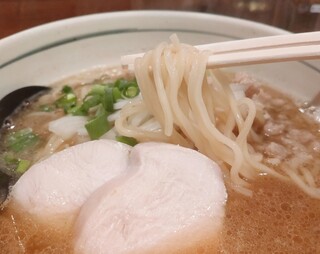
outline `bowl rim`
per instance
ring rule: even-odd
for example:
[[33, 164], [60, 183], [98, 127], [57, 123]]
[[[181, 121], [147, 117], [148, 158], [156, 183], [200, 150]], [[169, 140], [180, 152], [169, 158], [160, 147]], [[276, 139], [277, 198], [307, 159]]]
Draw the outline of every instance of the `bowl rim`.
[[276, 32], [281, 33], [291, 33], [284, 29], [273, 26], [259, 22], [240, 18], [226, 15], [211, 13], [207, 13], [191, 11], [167, 10], [125, 10], [127, 11], [122, 11], [106, 12], [89, 14], [71, 17], [48, 22], [25, 29], [0, 39], [0, 48], [4, 44], [11, 42], [16, 39], [31, 34], [29, 33], [41, 32], [45, 29], [49, 29], [58, 28], [67, 24], [77, 23], [90, 20], [97, 21], [107, 16], [111, 17], [121, 17], [142, 15], [146, 17], [154, 17], [155, 14], [157, 17], [171, 15], [175, 15], [178, 17], [185, 16], [197, 18], [201, 18], [205, 17], [210, 18], [214, 17], [219, 20], [223, 19], [226, 22], [233, 22], [238, 21], [241, 25], [250, 26], [255, 26], [259, 27], [259, 30], [263, 30], [274, 33]]
[[[91, 36], [108, 32], [127, 32], [131, 29], [138, 30], [149, 26], [145, 24], [138, 27], [134, 24], [128, 24], [122, 27], [116, 23], [111, 24], [111, 27], [106, 27], [103, 31], [100, 26], [94, 31], [89, 32], [81, 31], [84, 25], [91, 26], [94, 24], [104, 23], [107, 19], [109, 21], [126, 18], [146, 18], [151, 20], [158, 20], [162, 18], [166, 18], [187, 19], [202, 20], [206, 19], [211, 20], [231, 26], [236, 23], [239, 27], [253, 28], [262, 33], [269, 34], [283, 34], [289, 32], [279, 28], [253, 21], [227, 16], [208, 13], [193, 12], [189, 11], [159, 10], [135, 10], [131, 11], [127, 11], [109, 12], [85, 15], [54, 21], [33, 27], [16, 33], [4, 38], [0, 39], [0, 49], [4, 53], [0, 55], [0, 70], [13, 62], [24, 58], [45, 49], [50, 48], [70, 41], [85, 39]], [[210, 29], [203, 28], [203, 32], [209, 33]], [[71, 27], [74, 29], [68, 30], [68, 34], [65, 34], [65, 30]], [[184, 29], [187, 31], [194, 32], [194, 29]], [[236, 35], [233, 39], [239, 39]], [[15, 57], [12, 52], [15, 49]]]
[[[162, 32], [171, 33], [175, 32], [190, 34], [186, 37], [201, 35], [228, 40], [282, 34], [290, 32], [269, 25], [227, 16], [205, 13], [178, 11], [165, 11], [144, 10], [140, 11], [127, 11], [100, 13], [81, 16], [55, 21], [25, 30], [0, 40], [0, 74], [4, 74], [3, 79], [4, 85], [1, 90], [3, 94], [8, 93], [15, 88], [24, 86], [28, 83], [42, 85], [55, 83], [59, 78], [70, 76], [89, 68], [89, 64], [77, 64], [66, 68], [60, 67], [74, 59], [56, 56], [58, 60], [53, 59], [50, 62], [50, 57], [55, 57], [51, 52], [57, 52], [63, 56], [67, 54], [61, 54], [62, 47], [74, 45], [73, 56], [86, 55], [81, 49], [88, 47], [89, 51], [95, 47], [93, 43], [96, 37], [107, 37], [111, 35], [117, 38], [127, 34], [147, 33], [155, 33]], [[314, 87], [318, 88], [318, 77], [320, 73], [320, 61], [299, 61], [299, 66], [302, 65], [312, 77]], [[276, 71], [277, 75], [268, 75], [266, 82], [272, 84], [285, 83], [286, 79], [282, 76], [281, 68]], [[298, 67], [294, 65], [296, 72], [295, 78], [290, 81], [294, 84], [303, 84], [305, 81], [299, 73]], [[107, 63], [99, 56], [97, 61], [93, 60], [94, 53], [88, 59], [91, 67]], [[296, 85], [297, 91], [292, 89], [292, 95], [297, 97], [301, 94], [309, 99], [311, 92], [306, 93]], [[265, 79], [266, 75], [260, 66], [253, 70], [258, 73], [257, 77]], [[41, 59], [45, 64], [38, 63], [30, 64], [28, 57]], [[129, 51], [119, 50], [124, 54], [141, 52], [144, 48], [140, 47], [135, 52], [132, 47]], [[111, 50], [109, 64], [117, 58], [117, 65], [119, 65], [119, 55], [115, 56]], [[119, 48], [116, 43], [111, 45], [111, 49]], [[16, 75], [16, 67], [23, 75]], [[121, 49], [127, 48], [121, 42]], [[50, 67], [49, 76], [46, 68]], [[273, 71], [267, 68], [267, 72]]]

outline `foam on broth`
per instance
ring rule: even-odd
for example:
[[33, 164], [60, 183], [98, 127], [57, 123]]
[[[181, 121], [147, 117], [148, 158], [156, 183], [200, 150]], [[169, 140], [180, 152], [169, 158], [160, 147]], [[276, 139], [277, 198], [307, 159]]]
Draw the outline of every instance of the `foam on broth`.
[[253, 185], [253, 197], [249, 198], [230, 190], [226, 210], [226, 216], [225, 223], [219, 247], [221, 253], [319, 253], [320, 249], [320, 209], [319, 200], [313, 199], [309, 197], [292, 184], [282, 182], [273, 178], [261, 176]]
[[[217, 248], [219, 253], [320, 253], [320, 207], [319, 200], [311, 198], [294, 185], [262, 174], [252, 183], [253, 197], [246, 197], [234, 191], [228, 186], [228, 200], [226, 206], [226, 215], [223, 229], [218, 242], [214, 239], [208, 239], [197, 246], [192, 246], [181, 253], [215, 253]], [[262, 126], [257, 126], [265, 146], [252, 142], [255, 149], [265, 155], [265, 162], [276, 167], [288, 167], [293, 158], [304, 149], [312, 156], [312, 167], [320, 166], [320, 150], [317, 150], [317, 144], [320, 144], [320, 125], [314, 122], [307, 116], [300, 112], [298, 108], [289, 97], [271, 89], [263, 87], [266, 96], [273, 99], [263, 102], [268, 104], [267, 111], [276, 124], [282, 121], [285, 125], [281, 132], [266, 135], [266, 131]], [[32, 218], [9, 203], [9, 205], [0, 211], [0, 253], [73, 253], [72, 246], [72, 225], [68, 224], [58, 228], [48, 228]], [[266, 150], [267, 145], [273, 142], [279, 144], [287, 150], [285, 157], [279, 155], [278, 157]], [[301, 137], [295, 135], [301, 150], [293, 149], [294, 145], [286, 143], [283, 137], [290, 137], [290, 128], [301, 132]], [[26, 123], [25, 118], [22, 122], [17, 121], [17, 126], [21, 126]], [[79, 77], [75, 77], [76, 83], [80, 84]], [[307, 135], [312, 138], [299, 140]], [[309, 166], [306, 161], [302, 166]], [[43, 135], [48, 135], [44, 131]], [[85, 74], [89, 76], [90, 72]]]

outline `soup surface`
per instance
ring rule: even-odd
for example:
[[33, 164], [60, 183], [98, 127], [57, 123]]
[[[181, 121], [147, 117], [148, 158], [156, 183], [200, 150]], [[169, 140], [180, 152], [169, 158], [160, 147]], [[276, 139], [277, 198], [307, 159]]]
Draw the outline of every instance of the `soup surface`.
[[[247, 197], [236, 192], [227, 184], [228, 196], [224, 225], [217, 248], [219, 253], [320, 253], [320, 209], [319, 200], [311, 197], [298, 188], [292, 182], [285, 182], [262, 173], [254, 181], [250, 182], [253, 193], [252, 197]], [[254, 149], [263, 155], [263, 162], [276, 170], [295, 170], [304, 167], [315, 170], [320, 167], [320, 124], [305, 113], [287, 96], [266, 86], [247, 83], [246, 94], [264, 107], [265, 121], [255, 123], [254, 127], [260, 138], [250, 142]], [[71, 86], [78, 98], [83, 98], [91, 88], [92, 84], [109, 83], [121, 77], [131, 80], [132, 76], [115, 69], [111, 69], [99, 74], [90, 72], [58, 83], [52, 93], [38, 99], [12, 117], [10, 127], [2, 129], [2, 135], [7, 136], [22, 129], [30, 128], [41, 140], [30, 149], [18, 154], [20, 160], [29, 160], [33, 163], [69, 146], [90, 140], [88, 135], [78, 134], [73, 136], [66, 142], [57, 140], [48, 129], [48, 123], [64, 115], [64, 111], [61, 107], [51, 111], [39, 110], [44, 105], [53, 105], [60, 93], [62, 86], [66, 84]], [[72, 230], [73, 221], [68, 221], [56, 228], [48, 227], [35, 220], [9, 201], [0, 211], [0, 253], [73, 253]], [[205, 245], [189, 252], [206, 253]], [[55, 145], [48, 150], [48, 142]], [[2, 143], [2, 150], [6, 153], [6, 146]], [[319, 185], [320, 178], [319, 174], [315, 182]], [[3, 157], [1, 163], [7, 163]], [[91, 76], [100, 77], [94, 80]], [[207, 253], [211, 253], [209, 246]]]

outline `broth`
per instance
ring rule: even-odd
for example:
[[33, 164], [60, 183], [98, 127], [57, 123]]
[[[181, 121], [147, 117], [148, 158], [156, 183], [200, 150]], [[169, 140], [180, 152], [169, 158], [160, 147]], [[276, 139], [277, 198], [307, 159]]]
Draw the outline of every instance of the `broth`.
[[[253, 197], [247, 197], [234, 191], [227, 184], [228, 196], [224, 225], [217, 248], [219, 253], [320, 253], [320, 209], [319, 200], [310, 197], [290, 182], [285, 182], [269, 176], [262, 174], [254, 181], [250, 182], [253, 193]], [[257, 101], [264, 104], [268, 117], [266, 122], [256, 124], [255, 129], [259, 136], [260, 140], [250, 142], [253, 147], [264, 156], [264, 163], [279, 170], [294, 167], [320, 168], [320, 125], [299, 109], [290, 98], [263, 85], [249, 95]], [[67, 223], [64, 227], [53, 229], [41, 224], [22, 212], [9, 202], [8, 206], [2, 209], [0, 215], [0, 253], [72, 253], [72, 224]], [[13, 120], [17, 129], [23, 128], [29, 123], [22, 114], [26, 112], [21, 112]], [[32, 121], [36, 130], [37, 126], [46, 125], [49, 119], [54, 119], [61, 116], [59, 111], [47, 117], [40, 118], [40, 122]], [[40, 100], [27, 109], [27, 113], [38, 107], [44, 101]], [[206, 253], [204, 248], [200, 246], [196, 248], [189, 253]], [[79, 140], [74, 139], [58, 149], [62, 149], [79, 142]], [[48, 138], [49, 132], [37, 130], [44, 138]], [[320, 175], [315, 183], [319, 184]], [[108, 79], [116, 77], [107, 75]], [[81, 142], [87, 141], [84, 138]], [[262, 93], [258, 93], [259, 88]]]
[[58, 228], [52, 228], [38, 222], [13, 205], [11, 204], [0, 212], [0, 227], [1, 231], [0, 236], [0, 254], [6, 254], [13, 253], [17, 254], [28, 253], [32, 254], [37, 253], [55, 254], [62, 253], [73, 253], [72, 238], [72, 232], [70, 222]]
[[320, 209], [319, 200], [310, 198], [305, 194], [291, 184], [284, 183], [271, 177], [262, 176], [251, 185], [254, 193], [252, 198], [248, 198], [229, 189], [229, 196], [226, 208], [226, 213], [225, 222], [219, 247], [221, 253], [319, 253], [320, 249]]
[[[254, 192], [253, 198], [244, 196], [228, 188], [229, 196], [226, 207], [226, 215], [223, 230], [221, 234], [219, 246], [219, 253], [319, 253], [320, 249], [320, 208], [319, 201], [308, 196], [291, 184], [286, 184], [276, 179], [270, 177], [262, 176], [251, 185]], [[70, 225], [59, 229], [50, 229], [15, 209], [9, 207], [0, 213], [0, 254], [21, 253], [31, 254], [36, 253], [73, 253], [72, 248], [72, 235]], [[199, 253], [202, 253], [199, 247]]]

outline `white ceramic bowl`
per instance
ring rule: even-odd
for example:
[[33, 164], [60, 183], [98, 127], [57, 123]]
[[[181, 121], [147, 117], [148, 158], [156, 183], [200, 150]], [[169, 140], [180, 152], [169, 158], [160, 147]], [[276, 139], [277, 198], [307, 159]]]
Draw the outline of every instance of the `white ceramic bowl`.
[[[282, 30], [253, 22], [215, 15], [186, 12], [162, 11], [133, 11], [131, 12], [119, 12], [84, 16], [55, 22], [30, 29], [0, 40], [0, 98], [14, 89], [27, 85], [47, 85], [63, 77], [100, 65], [115, 66], [120, 64], [120, 55], [139, 52], [155, 47], [160, 41], [167, 40], [172, 33], [176, 33], [182, 42], [193, 44], [199, 44], [252, 37], [286, 33]], [[251, 66], [243, 69], [250, 72], [283, 90], [287, 90], [293, 95], [303, 99], [312, 97], [319, 89], [320, 71], [319, 62], [297, 62]]]

